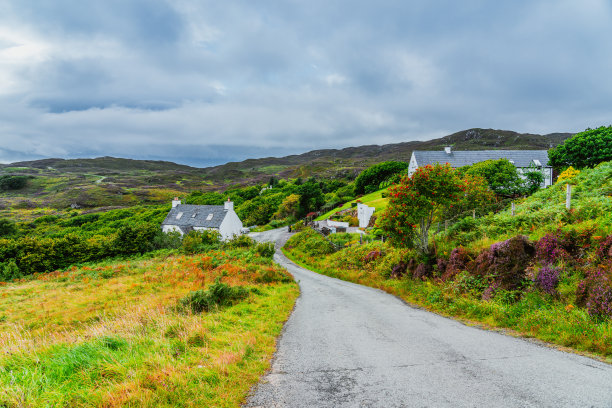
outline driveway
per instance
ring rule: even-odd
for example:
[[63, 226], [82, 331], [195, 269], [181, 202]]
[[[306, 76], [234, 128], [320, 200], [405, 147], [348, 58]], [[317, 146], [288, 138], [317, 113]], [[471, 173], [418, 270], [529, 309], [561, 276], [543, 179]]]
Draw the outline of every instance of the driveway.
[[[612, 407], [612, 366], [598, 361], [549, 348], [530, 341], [466, 326], [456, 321], [412, 307], [395, 297], [375, 289], [327, 277], [298, 267], [277, 251], [274, 260], [289, 270], [300, 284], [301, 294], [280, 338], [271, 370], [253, 390], [245, 405], [250, 408], [257, 407]], [[285, 228], [251, 235], [257, 239], [283, 243], [289, 236]]]

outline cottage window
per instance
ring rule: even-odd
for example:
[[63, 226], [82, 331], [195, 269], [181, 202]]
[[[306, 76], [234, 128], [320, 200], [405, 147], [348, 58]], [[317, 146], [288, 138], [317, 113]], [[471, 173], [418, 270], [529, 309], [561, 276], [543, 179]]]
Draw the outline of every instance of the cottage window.
[[208, 215], [206, 219], [208, 221], [212, 220], [213, 216], [212, 212], [211, 214]]
[[178, 220], [181, 219], [181, 218], [183, 214], [183, 212], [179, 212], [176, 216], [177, 221]]

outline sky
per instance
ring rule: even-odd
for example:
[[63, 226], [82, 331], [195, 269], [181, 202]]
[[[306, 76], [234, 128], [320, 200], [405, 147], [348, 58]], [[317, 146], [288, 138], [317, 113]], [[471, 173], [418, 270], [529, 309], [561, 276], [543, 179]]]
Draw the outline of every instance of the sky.
[[70, 158], [109, 156], [173, 161], [202, 167], [251, 158], [294, 154], [311, 150], [431, 139], [474, 127], [501, 129], [533, 133], [572, 132], [612, 124], [612, 2], [608, 0], [480, 0], [307, 0], [210, 0], [0, 0], [0, 163], [51, 157]]

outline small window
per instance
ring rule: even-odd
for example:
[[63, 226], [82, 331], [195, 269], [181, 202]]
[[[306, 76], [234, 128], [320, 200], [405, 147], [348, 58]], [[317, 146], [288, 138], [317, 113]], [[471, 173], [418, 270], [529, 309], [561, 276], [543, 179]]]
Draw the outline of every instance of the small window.
[[541, 167], [542, 165], [540, 161], [536, 159], [533, 160], [533, 161], [536, 166]]
[[197, 216], [197, 213], [194, 213], [194, 215], [193, 213], [191, 217], [194, 218]]
[[181, 219], [181, 218], [183, 214], [183, 212], [179, 212], [176, 216], [177, 221], [178, 220]]
[[208, 215], [206, 219], [208, 221], [212, 220], [213, 216], [212, 212], [211, 214]]

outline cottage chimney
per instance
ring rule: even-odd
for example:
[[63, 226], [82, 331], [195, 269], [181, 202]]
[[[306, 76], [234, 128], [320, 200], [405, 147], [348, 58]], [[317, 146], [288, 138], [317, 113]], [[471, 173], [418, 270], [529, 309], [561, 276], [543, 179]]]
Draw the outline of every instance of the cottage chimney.
[[224, 204], [224, 208], [226, 211], [233, 210], [234, 208], [234, 204], [228, 197], [228, 202], [227, 200]]
[[450, 146], [446, 146], [445, 148], [444, 146], [444, 150], [446, 154], [450, 155], [452, 152], [452, 147]]
[[181, 202], [178, 197], [175, 197], [172, 202], [172, 208], [176, 208], [175, 207], [181, 204]]

